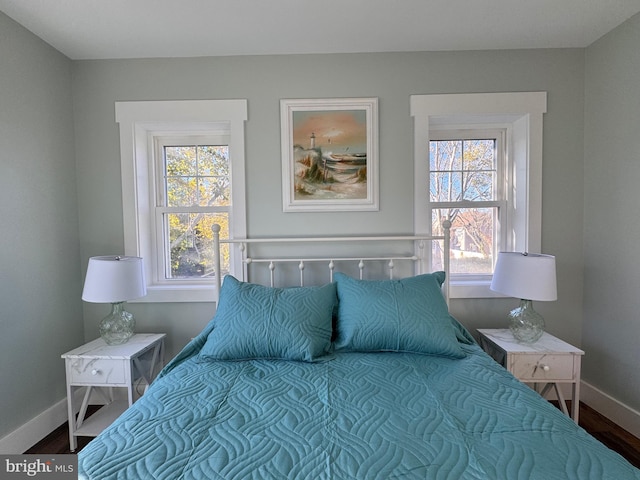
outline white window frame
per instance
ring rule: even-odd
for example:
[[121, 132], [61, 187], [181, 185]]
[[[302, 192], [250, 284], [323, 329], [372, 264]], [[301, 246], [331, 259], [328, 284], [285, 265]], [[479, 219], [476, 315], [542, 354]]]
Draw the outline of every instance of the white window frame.
[[[410, 112], [414, 120], [414, 233], [419, 234], [431, 234], [429, 183], [429, 144], [432, 130], [445, 129], [497, 128], [506, 130], [508, 169], [507, 187], [509, 191], [508, 199], [507, 225], [501, 225], [501, 241], [505, 243], [500, 250], [541, 252], [542, 199], [543, 116], [547, 108], [547, 92], [509, 92], [502, 93], [412, 95], [410, 99]], [[451, 279], [450, 298], [472, 298], [493, 297], [498, 295], [489, 289], [491, 278], [467, 279], [453, 275]]]
[[156, 232], [152, 240], [154, 250], [163, 252], [163, 255], [158, 254], [154, 259], [151, 270], [153, 277], [153, 282], [158, 285], [185, 284], [196, 285], [208, 282], [198, 277], [176, 279], [168, 278], [170, 267], [171, 256], [167, 243], [166, 225], [164, 219], [166, 214], [173, 213], [228, 213], [229, 221], [233, 223], [233, 205], [208, 207], [206, 206], [170, 207], [166, 205], [165, 176], [166, 171], [165, 162], [165, 147], [179, 145], [229, 145], [229, 135], [228, 128], [221, 128], [206, 135], [152, 135], [154, 140], [153, 165], [155, 182], [150, 183], [151, 195], [154, 200], [153, 213], [151, 217], [152, 231]]
[[[246, 239], [245, 148], [245, 123], [247, 119], [247, 100], [234, 100], [145, 101], [141, 102], [115, 102], [116, 121], [119, 125], [122, 178], [124, 243], [125, 254], [140, 256], [144, 259], [147, 295], [137, 302], [215, 302], [215, 283], [213, 279], [205, 282], [160, 281], [156, 259], [165, 253], [156, 250], [155, 206], [156, 184], [155, 160], [156, 138], [165, 136], [210, 135], [228, 134], [231, 177], [231, 209], [230, 236], [235, 239]], [[240, 258], [231, 257], [230, 272], [240, 272], [242, 268]]]

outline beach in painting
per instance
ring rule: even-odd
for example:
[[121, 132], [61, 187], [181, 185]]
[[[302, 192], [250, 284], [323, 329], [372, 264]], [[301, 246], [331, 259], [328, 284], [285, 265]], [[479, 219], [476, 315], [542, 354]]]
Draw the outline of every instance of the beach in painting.
[[366, 116], [363, 110], [349, 110], [347, 111], [317, 111], [293, 112], [293, 126], [294, 200], [332, 200], [367, 199], [367, 191]]

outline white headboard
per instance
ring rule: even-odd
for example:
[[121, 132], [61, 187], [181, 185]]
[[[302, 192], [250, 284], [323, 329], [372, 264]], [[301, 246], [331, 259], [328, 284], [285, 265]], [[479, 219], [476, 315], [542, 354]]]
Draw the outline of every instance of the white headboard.
[[[393, 279], [399, 265], [408, 263], [412, 264], [411, 276], [438, 270], [445, 270], [446, 277], [442, 292], [449, 304], [449, 276], [450, 222], [444, 221], [442, 236], [349, 236], [327, 237], [293, 237], [237, 239], [220, 239], [220, 225], [213, 225], [214, 253], [214, 267], [216, 288], [215, 299], [217, 301], [222, 281], [222, 263], [221, 244], [228, 244], [235, 249], [234, 254], [241, 256], [242, 271], [234, 274], [242, 281], [249, 281], [249, 267], [261, 265], [268, 270], [268, 282], [256, 282], [276, 286], [276, 271], [284, 266], [297, 265], [299, 280], [294, 283], [304, 287], [307, 272], [312, 264], [317, 272], [318, 266], [326, 272], [320, 282], [327, 283], [333, 281], [333, 274], [337, 271], [342, 271], [345, 264], [351, 264], [351, 269], [356, 271], [361, 279], [365, 278], [368, 265], [384, 262], [388, 278]], [[435, 269], [430, 264], [431, 255], [429, 251], [435, 241], [441, 245], [443, 263]], [[275, 256], [262, 254], [270, 246], [278, 250], [296, 250], [293, 256], [276, 254]], [[379, 253], [381, 247], [392, 253]]]

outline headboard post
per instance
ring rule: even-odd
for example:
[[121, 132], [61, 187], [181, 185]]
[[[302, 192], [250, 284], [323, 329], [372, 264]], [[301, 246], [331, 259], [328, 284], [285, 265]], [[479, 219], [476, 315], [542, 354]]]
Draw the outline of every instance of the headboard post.
[[215, 293], [215, 300], [217, 304], [221, 287], [222, 278], [221, 280], [220, 252], [220, 232], [221, 228], [219, 224], [213, 224], [212, 227], [213, 237], [214, 259], [214, 270], [216, 290]]
[[452, 224], [450, 220], [445, 220], [442, 222], [443, 234], [443, 248], [444, 252], [443, 259], [443, 268], [446, 273], [445, 284], [445, 299], [447, 304], [450, 305], [450, 231]]

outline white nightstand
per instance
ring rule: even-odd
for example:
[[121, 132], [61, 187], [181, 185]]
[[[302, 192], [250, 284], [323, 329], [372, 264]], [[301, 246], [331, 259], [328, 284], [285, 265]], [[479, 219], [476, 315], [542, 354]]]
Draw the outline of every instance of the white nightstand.
[[[70, 449], [73, 453], [77, 447], [76, 436], [96, 436], [110, 424], [134, 402], [134, 395], [144, 393], [136, 390], [146, 388], [164, 365], [164, 342], [165, 334], [135, 334], [127, 343], [120, 345], [107, 345], [102, 338], [97, 339], [62, 355], [66, 366], [67, 395]], [[91, 394], [94, 389], [105, 399], [106, 405], [84, 421]], [[112, 387], [126, 388], [127, 392], [127, 400], [114, 400]], [[75, 391], [86, 386], [86, 390], [80, 408], [76, 408]], [[108, 396], [100, 387], [109, 387]], [[77, 421], [75, 415], [76, 411], [79, 411]]]
[[[569, 414], [563, 394], [557, 384], [564, 383], [572, 383], [572, 418], [577, 424], [579, 413], [580, 374], [583, 351], [545, 332], [539, 340], [532, 344], [519, 343], [508, 329], [478, 329], [481, 347], [493, 358], [522, 382], [535, 384], [534, 388], [544, 397], [550, 389], [554, 388], [560, 405], [565, 415]], [[537, 388], [537, 384], [545, 385], [540, 390]]]

